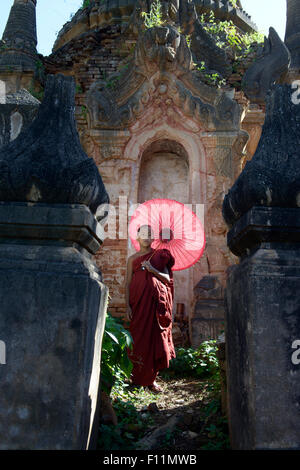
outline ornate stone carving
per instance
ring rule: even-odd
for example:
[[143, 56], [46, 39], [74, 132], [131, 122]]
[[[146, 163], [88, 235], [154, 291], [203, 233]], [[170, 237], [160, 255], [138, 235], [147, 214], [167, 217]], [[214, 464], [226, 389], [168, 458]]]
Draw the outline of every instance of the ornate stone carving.
[[[194, 2], [189, 0], [165, 0], [161, 2], [162, 12], [162, 19], [163, 23], [180, 29], [184, 35], [190, 35], [191, 41], [191, 51], [197, 62], [204, 61], [208, 69], [219, 72], [223, 77], [231, 72], [231, 68], [227, 61], [225, 51], [217, 46], [214, 37], [206, 31], [199, 20]], [[142, 14], [149, 11], [152, 1], [148, 4], [145, 0], [138, 0], [133, 14], [129, 23], [129, 28], [139, 35], [145, 28]]]
[[179, 25], [185, 34], [191, 35], [191, 50], [197, 62], [204, 61], [208, 70], [218, 71], [223, 76], [230, 74], [231, 68], [227, 62], [225, 50], [224, 50], [217, 46], [214, 37], [207, 32], [199, 20], [196, 10], [194, 2], [186, 0], [181, 0], [180, 5], [180, 21]]
[[154, 27], [146, 30], [139, 39], [136, 50], [135, 61], [136, 65], [145, 76], [150, 76], [158, 69], [165, 72], [173, 72], [177, 77], [190, 70], [192, 65], [192, 56], [184, 38], [174, 27], [167, 25], [169, 26]]
[[100, 204], [108, 202], [108, 196], [106, 192], [100, 175], [94, 161], [85, 154], [81, 147], [76, 127], [74, 115], [74, 104], [75, 85], [72, 78], [61, 75], [50, 76], [47, 81], [44, 100], [40, 106], [37, 117], [26, 131], [22, 133], [12, 142], [0, 148], [0, 201], [51, 203], [63, 203], [86, 204], [94, 214]]
[[300, 142], [300, 106], [294, 99], [294, 91], [290, 85], [275, 85], [273, 89], [269, 94], [267, 100], [267, 110], [261, 138], [256, 152], [251, 161], [247, 162], [243, 171], [225, 198], [223, 206], [223, 215], [228, 225], [232, 225], [245, 213], [254, 206], [271, 206], [295, 208], [300, 206], [299, 146]]
[[263, 50], [261, 54], [253, 64], [247, 71], [243, 79], [243, 88], [247, 96], [251, 101], [251, 102], [264, 103], [266, 95], [272, 84], [278, 80], [283, 74], [287, 72], [290, 61], [290, 55], [289, 51], [278, 35], [274, 28], [271, 27], [269, 31], [269, 37], [265, 39]]
[[146, 108], [152, 104], [161, 109], [165, 104], [169, 108], [173, 105], [178, 107], [184, 115], [199, 121], [208, 129], [239, 127], [239, 112], [237, 104], [221, 91], [203, 84], [191, 69], [192, 59], [191, 52], [184, 37], [172, 26], [168, 26], [154, 27], [140, 34], [136, 47], [134, 57], [126, 70], [118, 76], [114, 75], [110, 76], [110, 83], [115, 85], [108, 88], [108, 83], [102, 80], [94, 82], [87, 94], [86, 101], [90, 116], [90, 127], [97, 128], [120, 128], [133, 124], [136, 119], [141, 116]]

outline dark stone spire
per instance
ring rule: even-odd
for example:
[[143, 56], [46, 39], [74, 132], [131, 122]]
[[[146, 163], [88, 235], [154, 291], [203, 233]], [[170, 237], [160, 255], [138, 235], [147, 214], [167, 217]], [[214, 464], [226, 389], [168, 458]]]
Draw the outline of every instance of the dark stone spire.
[[[228, 225], [233, 226], [247, 211], [256, 206], [291, 208], [300, 208], [300, 166], [299, 161], [300, 131], [300, 114], [299, 91], [293, 85], [285, 84], [283, 85], [274, 85], [268, 92], [267, 100], [266, 117], [260, 141], [255, 154], [250, 162], [248, 162], [236, 182], [225, 197], [223, 205], [223, 216]], [[287, 21], [285, 41], [291, 56], [291, 63], [289, 72], [300, 68], [300, 0], [287, 0]]]
[[291, 64], [291, 68], [300, 69], [300, 4], [299, 0], [287, 0], [287, 22], [286, 29], [285, 42], [291, 53], [292, 59]]
[[94, 214], [100, 205], [108, 202], [108, 197], [100, 175], [94, 160], [86, 155], [81, 146], [75, 123], [74, 109], [75, 84], [72, 77], [66, 77], [62, 75], [48, 75], [44, 99], [40, 107], [36, 118], [31, 125], [14, 140], [0, 149], [0, 201], [27, 202], [63, 204], [85, 204]]
[[4, 31], [0, 46], [0, 72], [15, 71], [30, 71], [35, 70], [36, 62], [38, 57], [36, 48], [37, 44], [36, 19], [36, 0], [15, 0], [10, 12], [6, 27]]
[[254, 206], [300, 208], [300, 162], [299, 157], [300, 135], [300, 107], [297, 89], [293, 89], [289, 84], [284, 85], [275, 85], [267, 97], [267, 104], [266, 117], [261, 138], [256, 152], [251, 161], [247, 162], [243, 171], [224, 199], [223, 208], [223, 216], [228, 225], [231, 226]]

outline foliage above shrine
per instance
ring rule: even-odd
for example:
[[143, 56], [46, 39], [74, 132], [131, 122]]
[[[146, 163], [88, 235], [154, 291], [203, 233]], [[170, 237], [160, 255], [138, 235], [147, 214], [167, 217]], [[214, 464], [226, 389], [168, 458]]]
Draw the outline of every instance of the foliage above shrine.
[[[174, 37], [175, 42], [181, 41], [186, 43], [188, 51], [185, 55], [191, 54], [191, 64], [189, 68], [195, 76], [205, 84], [218, 88], [225, 87], [241, 88], [242, 76], [256, 58], [264, 39], [263, 35], [250, 28], [248, 32], [237, 26], [236, 18], [232, 12], [237, 10], [243, 15], [240, 0], [223, 1], [223, 8], [228, 13], [222, 16], [218, 10], [214, 11], [214, 6], [201, 10], [203, 14], [198, 12], [198, 6], [193, 1], [181, 0], [179, 5], [171, 0], [153, 0], [146, 2], [142, 0], [128, 1], [115, 20], [111, 3], [103, 0], [83, 0], [81, 8], [65, 26], [59, 35], [54, 50], [74, 38], [74, 42], [80, 39], [79, 31], [88, 35], [101, 31], [101, 23], [106, 29], [119, 26], [121, 42], [129, 41], [133, 47], [126, 55], [123, 50], [119, 57], [112, 57], [112, 61], [116, 62], [115, 70], [108, 69], [103, 71], [103, 78], [108, 88], [112, 89], [120, 83], [124, 71], [133, 60], [135, 55], [134, 46], [137, 42], [139, 37], [152, 28], [169, 28], [168, 41], [171, 37], [170, 28], [178, 32]], [[174, 44], [162, 44], [170, 53], [174, 48]], [[88, 32], [86, 24], [92, 31]], [[75, 52], [79, 47], [73, 47]], [[109, 36], [109, 29], [105, 34]], [[160, 48], [158, 42], [155, 47]], [[182, 50], [186, 49], [181, 45]]]
[[[264, 35], [258, 32], [246, 33], [242, 31], [234, 24], [232, 20], [219, 20], [215, 15], [213, 11], [208, 14], [202, 14], [197, 20], [208, 34], [212, 37], [216, 47], [225, 51], [227, 60], [231, 64], [231, 68], [228, 67], [228, 73], [223, 74], [221, 70], [213, 70], [211, 66], [205, 59], [205, 57], [201, 58], [197, 53], [194, 46], [195, 40], [195, 35], [191, 34], [187, 34], [188, 28], [176, 25], [178, 32], [184, 35], [188, 46], [191, 50], [194, 60], [193, 64], [195, 72], [199, 75], [202, 80], [209, 85], [220, 87], [226, 85], [226, 79], [231, 72], [236, 70], [239, 64], [253, 52], [255, 53], [259, 47], [264, 41]], [[143, 26], [147, 29], [163, 26], [167, 26], [172, 20], [169, 15], [166, 15], [160, 0], [154, 0], [151, 5], [149, 12], [141, 11], [140, 14], [143, 20]], [[237, 2], [231, 2], [234, 7], [238, 7]]]

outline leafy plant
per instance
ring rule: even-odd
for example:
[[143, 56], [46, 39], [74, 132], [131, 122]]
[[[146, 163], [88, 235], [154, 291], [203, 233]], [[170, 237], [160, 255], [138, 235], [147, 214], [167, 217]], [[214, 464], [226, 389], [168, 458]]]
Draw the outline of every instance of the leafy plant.
[[221, 411], [220, 400], [218, 399], [214, 399], [206, 406], [205, 411], [206, 418], [203, 432], [204, 431], [207, 435], [208, 441], [205, 445], [201, 446], [201, 450], [222, 450], [230, 448], [230, 444], [228, 430], [228, 421], [226, 417], [222, 415]]
[[148, 426], [153, 424], [153, 418], [149, 415], [146, 419], [142, 419], [141, 414], [136, 407], [135, 402], [131, 400], [131, 393], [127, 393], [127, 400], [116, 397], [112, 403], [118, 418], [118, 422], [117, 426], [100, 424], [99, 430], [98, 449], [105, 450], [128, 450], [135, 449], [137, 440], [143, 436], [147, 431]]
[[186, 35], [185, 37], [188, 47], [191, 47], [191, 35]]
[[150, 11], [149, 13], [145, 12], [140, 13], [144, 19], [144, 23], [146, 27], [147, 28], [151, 28], [157, 26], [159, 26], [163, 24], [162, 13], [162, 6], [159, 0], [155, 0], [151, 5]]
[[253, 43], [261, 43], [264, 39], [264, 34], [256, 32], [252, 33], [242, 33], [234, 24], [231, 20], [222, 21], [218, 21], [215, 17], [214, 13], [211, 11], [209, 15], [201, 15], [200, 19], [203, 24], [205, 30], [213, 36], [216, 40], [216, 44], [221, 48], [226, 47], [232, 48], [235, 53], [239, 55], [243, 55], [248, 53], [250, 48]]
[[218, 374], [218, 368], [219, 366], [216, 354], [217, 348], [217, 344], [215, 340], [210, 340], [202, 343], [199, 348], [176, 348], [176, 358], [171, 361], [169, 370], [179, 376], [188, 376], [201, 378], [206, 376]]
[[204, 61], [201, 61], [200, 64], [195, 64], [195, 69], [199, 71], [201, 74], [204, 81], [209, 85], [217, 86], [219, 89], [222, 85], [226, 85], [226, 80], [222, 78], [222, 76], [217, 72], [212, 72], [214, 73], [209, 72], [209, 71]]
[[132, 338], [129, 332], [127, 331], [119, 320], [107, 314], [106, 319], [106, 323], [103, 337], [102, 346], [101, 373], [104, 389], [107, 388], [109, 393], [112, 385], [117, 382], [123, 384], [125, 379], [129, 378], [132, 370], [132, 364], [127, 355], [127, 349], [131, 347], [132, 343]]

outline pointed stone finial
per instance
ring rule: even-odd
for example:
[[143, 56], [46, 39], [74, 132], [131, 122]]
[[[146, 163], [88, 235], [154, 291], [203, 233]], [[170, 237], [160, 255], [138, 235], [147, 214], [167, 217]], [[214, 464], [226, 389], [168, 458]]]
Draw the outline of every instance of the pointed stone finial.
[[13, 141], [0, 148], [0, 201], [12, 202], [30, 202], [54, 204], [84, 204], [94, 213], [101, 204], [109, 203], [109, 198], [94, 160], [86, 155], [81, 146], [76, 128], [74, 109], [75, 83], [72, 77], [67, 77], [60, 75], [48, 75], [44, 99], [39, 109], [37, 117], [30, 126]]
[[15, 71], [22, 72], [35, 71], [36, 63], [38, 57], [36, 48], [37, 44], [36, 17], [36, 0], [15, 0], [10, 12], [10, 14], [2, 38], [0, 52], [0, 72]]
[[242, 172], [231, 189], [225, 197], [223, 205], [223, 217], [230, 228], [245, 214], [253, 207], [273, 207], [300, 208], [300, 168], [299, 157], [300, 129], [300, 108], [297, 91], [287, 84], [283, 85], [274, 85], [267, 95], [266, 105], [266, 116], [261, 138], [256, 152], [251, 161], [247, 162]]

